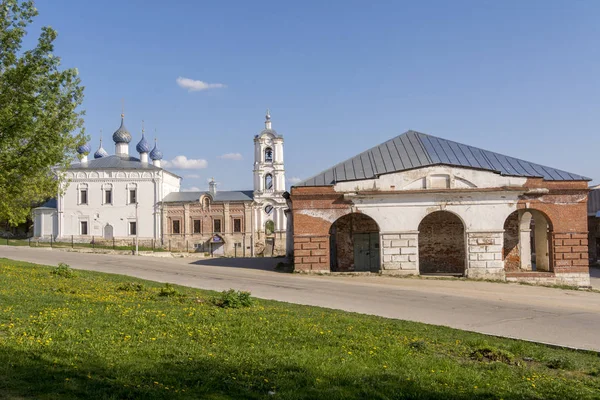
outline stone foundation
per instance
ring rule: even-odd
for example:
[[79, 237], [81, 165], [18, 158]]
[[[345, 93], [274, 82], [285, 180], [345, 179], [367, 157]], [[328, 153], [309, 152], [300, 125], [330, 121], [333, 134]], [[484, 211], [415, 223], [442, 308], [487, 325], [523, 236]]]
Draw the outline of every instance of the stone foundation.
[[480, 279], [497, 279], [504, 280], [505, 276], [504, 263], [502, 259], [503, 245], [503, 231], [498, 232], [467, 232], [467, 238], [468, 262], [465, 274], [467, 278]]
[[381, 234], [381, 245], [382, 249], [381, 260], [381, 274], [388, 275], [406, 275], [419, 274], [418, 267], [418, 232], [402, 232], [400, 233], [385, 233]]

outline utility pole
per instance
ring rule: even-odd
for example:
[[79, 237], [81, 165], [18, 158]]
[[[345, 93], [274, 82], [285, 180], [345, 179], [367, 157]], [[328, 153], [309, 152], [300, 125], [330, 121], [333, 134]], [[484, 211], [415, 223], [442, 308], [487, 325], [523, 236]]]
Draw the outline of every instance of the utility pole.
[[138, 245], [139, 239], [139, 232], [138, 213], [138, 203], [136, 200], [135, 206], [136, 226], [136, 237], [135, 250], [135, 254], [136, 256], [139, 255], [139, 249]]

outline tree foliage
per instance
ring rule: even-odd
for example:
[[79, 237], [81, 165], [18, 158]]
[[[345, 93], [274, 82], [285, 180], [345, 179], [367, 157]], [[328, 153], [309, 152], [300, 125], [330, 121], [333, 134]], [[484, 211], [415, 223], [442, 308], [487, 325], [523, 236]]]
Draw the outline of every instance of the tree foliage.
[[83, 90], [76, 68], [60, 70], [60, 58], [53, 54], [57, 32], [50, 27], [43, 27], [34, 49], [23, 50], [23, 40], [27, 33], [26, 28], [37, 14], [33, 1], [0, 0], [0, 220], [5, 220], [13, 226], [25, 221], [32, 207], [57, 194], [67, 169], [74, 157], [77, 146], [85, 143], [81, 105], [83, 100]]

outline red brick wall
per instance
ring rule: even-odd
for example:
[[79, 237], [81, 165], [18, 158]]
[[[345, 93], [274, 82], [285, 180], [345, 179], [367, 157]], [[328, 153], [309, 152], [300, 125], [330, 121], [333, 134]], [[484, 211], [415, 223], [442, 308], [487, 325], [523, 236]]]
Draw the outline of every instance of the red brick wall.
[[329, 236], [294, 236], [294, 266], [297, 271], [302, 271], [321, 270], [319, 271], [329, 270], [330, 265], [329, 260]]
[[588, 235], [586, 231], [581, 233], [551, 233], [553, 248], [554, 273], [580, 272], [588, 272], [589, 263], [588, 258]]
[[419, 269], [421, 273], [445, 272], [450, 273], [463, 273], [465, 269], [465, 247], [464, 226], [461, 220], [455, 215], [449, 212], [440, 211], [427, 215], [419, 225], [418, 245], [419, 243]]

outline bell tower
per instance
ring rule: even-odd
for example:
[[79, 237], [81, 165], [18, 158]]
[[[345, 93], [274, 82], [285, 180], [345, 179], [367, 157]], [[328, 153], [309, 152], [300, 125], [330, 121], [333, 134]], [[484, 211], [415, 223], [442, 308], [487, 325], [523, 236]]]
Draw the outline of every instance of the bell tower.
[[[284, 139], [272, 128], [271, 115], [268, 109], [265, 118], [265, 127], [259, 134], [254, 136], [254, 145], [255, 149], [253, 174], [254, 178], [254, 211], [255, 231], [262, 233], [261, 237], [268, 237], [273, 236], [278, 237], [274, 247], [278, 247], [279, 238], [285, 234], [287, 225], [285, 213], [287, 206], [286, 202], [282, 195], [286, 190], [283, 147]], [[285, 239], [283, 244], [285, 253]]]

